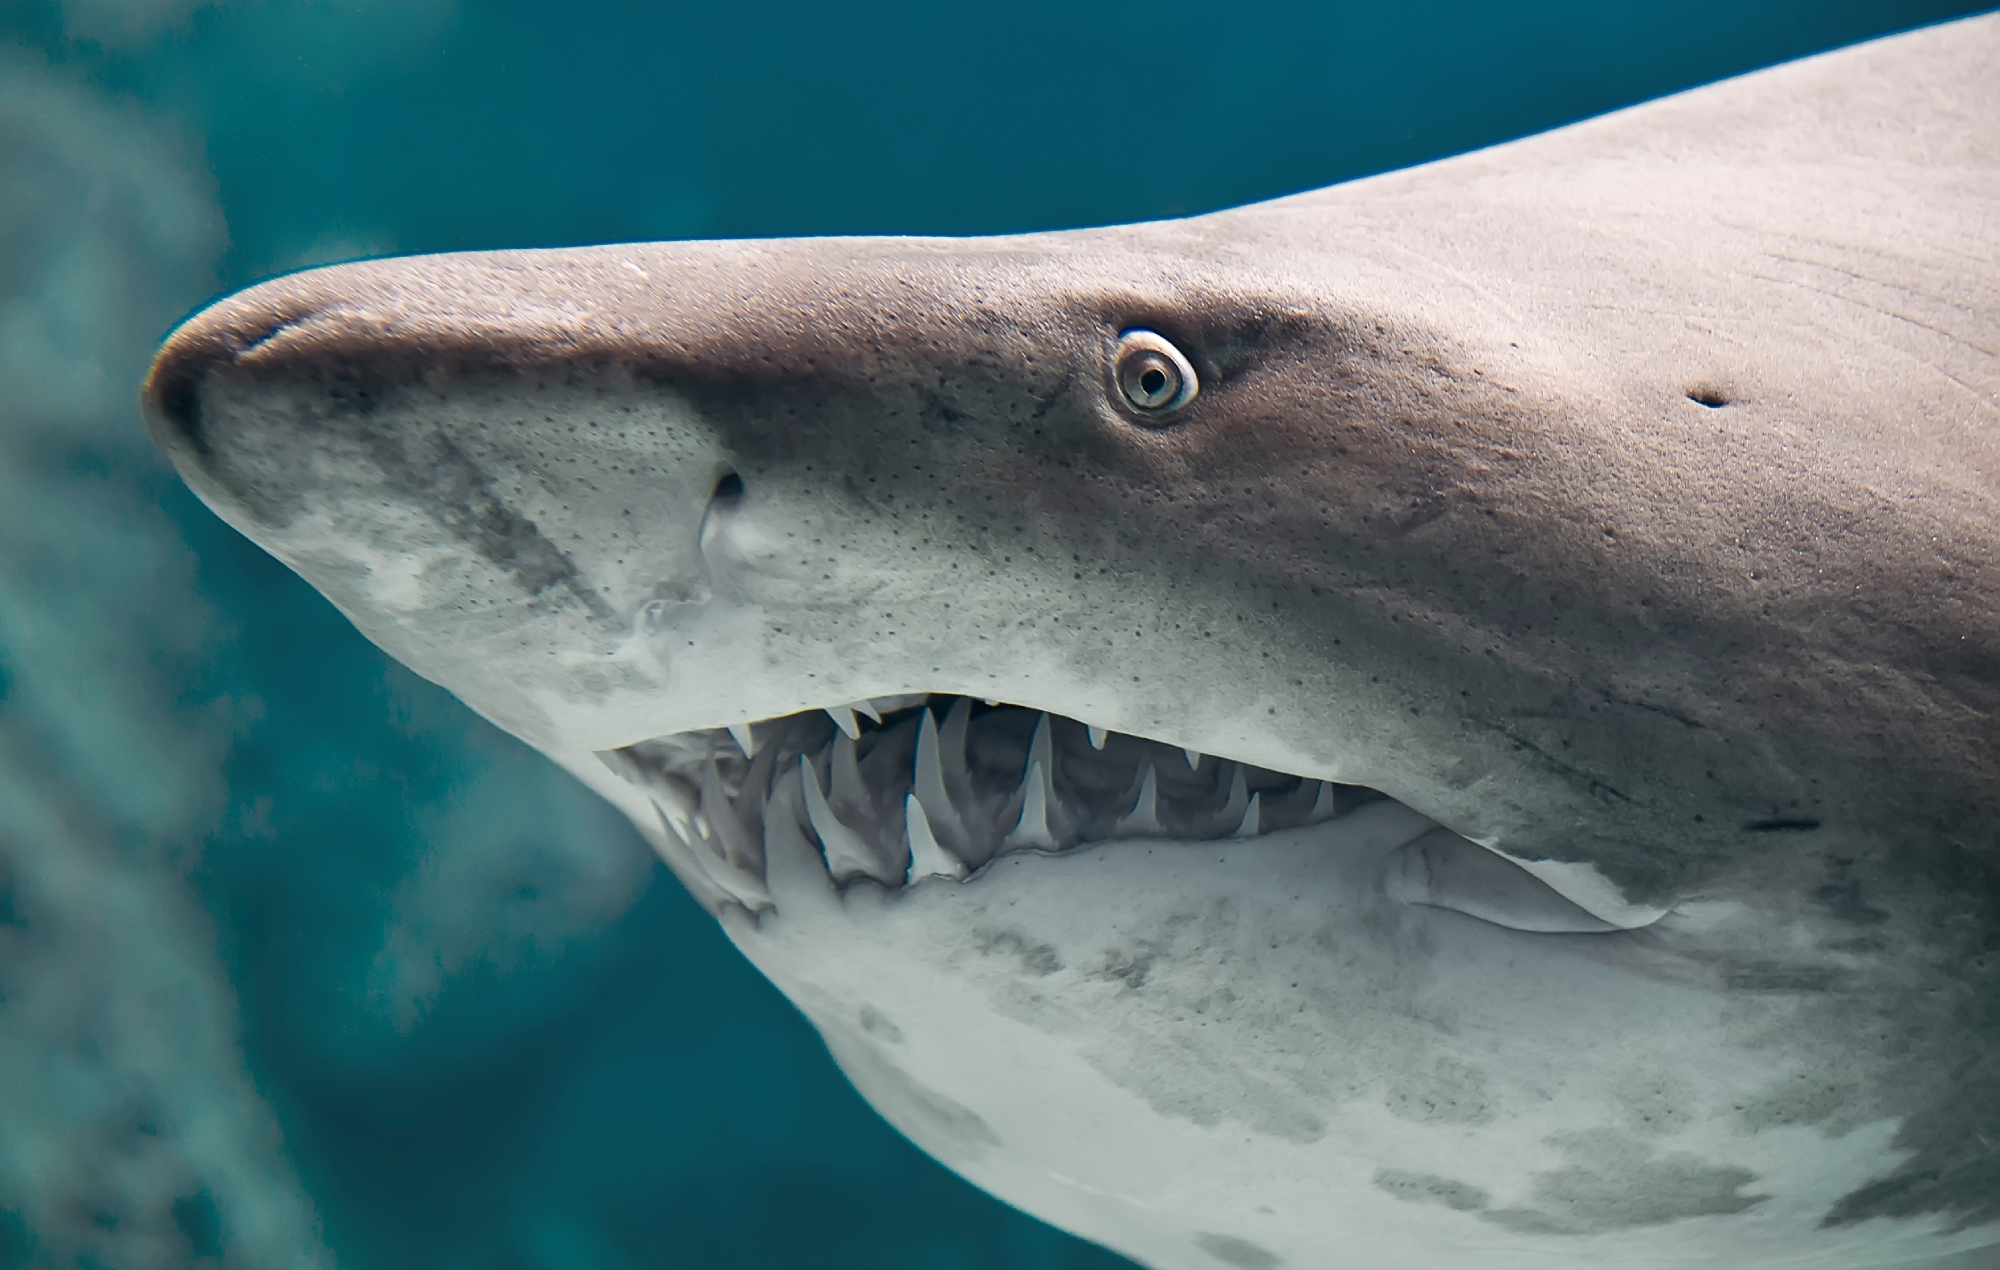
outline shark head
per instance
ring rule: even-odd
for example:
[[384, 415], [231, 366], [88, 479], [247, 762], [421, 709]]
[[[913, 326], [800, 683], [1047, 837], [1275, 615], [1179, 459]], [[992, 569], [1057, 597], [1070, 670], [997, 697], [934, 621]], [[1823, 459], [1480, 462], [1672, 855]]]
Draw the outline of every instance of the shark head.
[[1999, 279], [1991, 249], [2000, 23], [1986, 18], [1827, 57], [1431, 167], [1184, 222], [978, 240], [857, 239], [657, 244], [365, 261], [269, 281], [200, 312], [166, 341], [145, 391], [152, 435], [210, 507], [310, 580], [373, 640], [620, 804], [749, 955], [814, 1022], [857, 1087], [917, 1143], [1007, 1200], [1158, 1267], [1676, 1265], [1971, 1266], [2000, 1242], [2000, 760]]

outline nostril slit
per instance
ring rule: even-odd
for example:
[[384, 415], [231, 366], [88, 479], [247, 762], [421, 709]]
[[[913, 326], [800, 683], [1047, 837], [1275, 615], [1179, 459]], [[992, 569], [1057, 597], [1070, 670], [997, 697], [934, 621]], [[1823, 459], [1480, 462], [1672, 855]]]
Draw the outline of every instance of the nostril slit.
[[1708, 409], [1718, 409], [1729, 404], [1730, 399], [1722, 390], [1710, 385], [1698, 385], [1687, 390], [1685, 396], [1690, 400]]
[[711, 496], [711, 504], [731, 505], [741, 500], [745, 489], [743, 479], [734, 471], [726, 473], [718, 479]]

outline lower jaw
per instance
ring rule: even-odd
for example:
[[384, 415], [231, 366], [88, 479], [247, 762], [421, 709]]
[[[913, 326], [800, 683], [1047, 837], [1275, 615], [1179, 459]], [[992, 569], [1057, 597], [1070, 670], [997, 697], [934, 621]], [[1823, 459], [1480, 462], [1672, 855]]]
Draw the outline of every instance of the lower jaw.
[[[1552, 1265], [1625, 1264], [1777, 1266], [1854, 1238], [1818, 1225], [1849, 1186], [1894, 1164], [1893, 1120], [1827, 1142], [1812, 1130], [1747, 1131], [1740, 1108], [1830, 1058], [1822, 1041], [1794, 1027], [1795, 998], [1700, 991], [1654, 964], [1665, 954], [1632, 936], [1546, 938], [1391, 898], [1380, 884], [1385, 868], [1436, 826], [1394, 800], [1378, 799], [1333, 820], [1244, 839], [1121, 838], [1084, 851], [1002, 853], [983, 865], [977, 885], [836, 885], [809, 827], [779, 819], [767, 835], [766, 878], [776, 912], [725, 911], [724, 926], [738, 946], [813, 1022], [855, 1087], [904, 1134], [958, 1172], [1023, 1209], [1163, 1270], [1214, 1270], [1234, 1264], [1530, 1270]], [[1605, 1185], [1641, 1194], [1660, 1158], [1668, 1175], [1696, 1156], [1706, 1173], [1743, 1181], [1741, 1192], [1663, 1230], [1599, 1220], [1587, 1179], [1571, 1213], [1547, 1182], [1622, 1167]], [[1670, 1124], [1641, 1119], [1648, 1092], [1673, 1089]]]
[[[1782, 1095], [1797, 1072], [1849, 1069], [1865, 1059], [1801, 1018], [1806, 1001], [1792, 991], [1744, 992], [1687, 970], [1713, 962], [1702, 926], [1636, 934], [1562, 915], [1541, 882], [1374, 791], [1309, 783], [1133, 738], [1095, 738], [1072, 720], [945, 698], [882, 703], [881, 718], [842, 742], [826, 716], [793, 716], [750, 727], [666, 736], [601, 756], [650, 802], [688, 870], [731, 898], [720, 914], [734, 942], [813, 1022], [858, 1090], [903, 1133], [962, 1174], [1027, 1211], [1165, 1270], [1313, 1264], [1535, 1270], [1558, 1264], [1896, 1265], [1991, 1242], [1991, 1232], [1943, 1235], [1928, 1219], [1831, 1228], [1824, 1221], [1859, 1180], [1890, 1175], [1904, 1157], [1890, 1116], [1829, 1138], [1810, 1126], [1752, 1127], [1742, 1111]], [[1650, 1195], [1659, 1182], [1712, 1185], [1667, 1217], [1635, 1225], [1591, 1210], [1606, 1195]], [[1095, 764], [1129, 763], [1126, 790], [1088, 780]], [[957, 822], [938, 832], [926, 797], [941, 789]], [[1152, 821], [1138, 817], [1152, 771]], [[1648, 1100], [1670, 1089], [1671, 1116]]]

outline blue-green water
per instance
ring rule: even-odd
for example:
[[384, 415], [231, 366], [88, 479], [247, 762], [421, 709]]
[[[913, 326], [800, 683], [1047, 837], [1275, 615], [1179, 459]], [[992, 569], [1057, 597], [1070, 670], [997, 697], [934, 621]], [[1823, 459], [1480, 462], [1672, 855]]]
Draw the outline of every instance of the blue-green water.
[[894, 1136], [849, 1091], [802, 1022], [736, 955], [619, 820], [551, 768], [377, 654], [303, 584], [206, 514], [150, 456], [131, 405], [151, 344], [179, 313], [264, 274], [353, 255], [695, 235], [997, 231], [1119, 221], [1220, 207], [1436, 157], [1833, 45], [1970, 10], [1908, 0], [1462, 3], [872, 5], [270, 0], [217, 6], [178, 0], [0, 1], [0, 1267], [332, 1266], [610, 1270], [654, 1266], [1077, 1269], [1123, 1264], [975, 1193]]

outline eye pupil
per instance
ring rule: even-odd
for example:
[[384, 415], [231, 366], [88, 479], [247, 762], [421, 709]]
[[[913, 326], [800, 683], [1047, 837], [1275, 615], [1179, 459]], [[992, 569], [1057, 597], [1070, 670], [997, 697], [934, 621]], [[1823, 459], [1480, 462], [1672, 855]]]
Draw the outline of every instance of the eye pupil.
[[1112, 368], [1116, 386], [1126, 405], [1150, 423], [1178, 411], [1193, 399], [1199, 387], [1193, 367], [1173, 344], [1155, 332], [1142, 329], [1131, 329], [1121, 335]]

